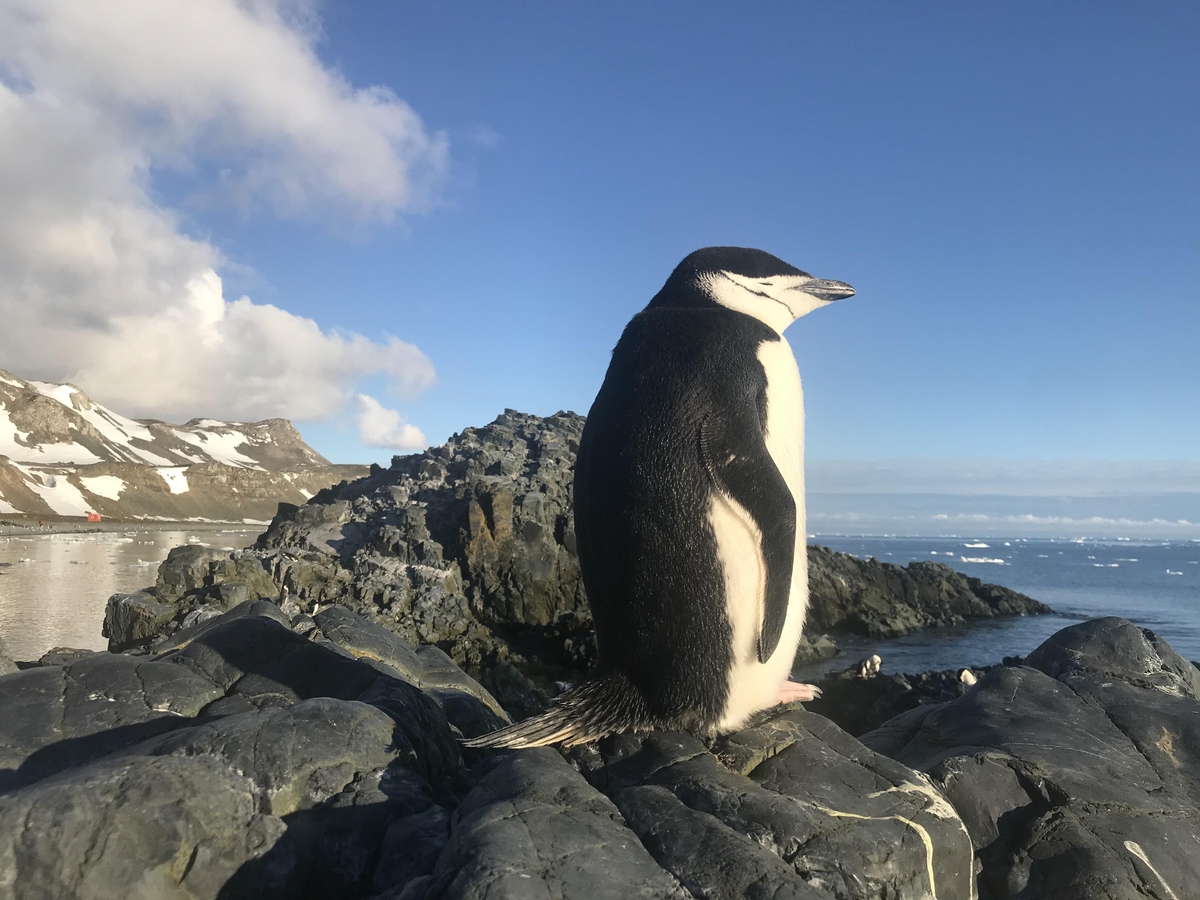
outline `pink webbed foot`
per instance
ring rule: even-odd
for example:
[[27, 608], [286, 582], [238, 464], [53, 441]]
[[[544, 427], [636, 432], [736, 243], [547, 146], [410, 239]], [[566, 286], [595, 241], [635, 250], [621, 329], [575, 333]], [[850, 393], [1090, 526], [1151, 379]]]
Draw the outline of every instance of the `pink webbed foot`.
[[778, 692], [777, 703], [806, 702], [814, 700], [820, 697], [822, 693], [821, 689], [814, 685], [785, 681]]

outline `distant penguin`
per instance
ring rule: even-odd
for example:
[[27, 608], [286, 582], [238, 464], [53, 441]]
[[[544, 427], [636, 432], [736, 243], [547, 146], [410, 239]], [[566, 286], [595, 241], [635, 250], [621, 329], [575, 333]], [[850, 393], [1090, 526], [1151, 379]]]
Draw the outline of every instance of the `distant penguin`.
[[848, 284], [814, 277], [761, 250], [714, 246], [687, 255], [651, 302], [625, 328], [582, 433], [574, 480], [574, 518], [580, 566], [596, 629], [598, 664], [592, 676], [558, 697], [544, 714], [464, 743], [474, 747], [530, 747], [550, 744], [575, 745], [627, 730], [683, 729], [709, 736], [738, 729], [755, 713], [782, 702], [814, 699], [819, 689], [787, 680], [805, 619], [808, 596], [803, 467], [803, 402], [797, 362], [782, 332], [798, 317], [856, 292]]

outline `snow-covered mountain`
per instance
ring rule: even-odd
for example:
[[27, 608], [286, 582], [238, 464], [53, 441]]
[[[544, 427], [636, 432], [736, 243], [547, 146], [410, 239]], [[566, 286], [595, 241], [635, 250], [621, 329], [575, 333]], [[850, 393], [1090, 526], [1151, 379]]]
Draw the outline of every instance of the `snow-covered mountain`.
[[291, 423], [281, 418], [254, 423], [233, 423], [196, 418], [183, 425], [127, 418], [93, 401], [77, 386], [26, 380], [0, 369], [0, 514], [82, 516], [91, 511], [114, 517], [269, 519], [280, 501], [300, 503], [324, 486], [363, 474], [365, 466], [334, 466], [306, 445]]
[[0, 369], [0, 454], [15, 462], [39, 465], [88, 465], [103, 462], [124, 462], [155, 466], [185, 466], [208, 463], [274, 471], [301, 466], [326, 466], [330, 463], [306, 445], [291, 423], [281, 418], [254, 423], [231, 423], [207, 419], [194, 419], [183, 425], [173, 425], [154, 420], [133, 420], [92, 401], [83, 391], [73, 385], [24, 380]]

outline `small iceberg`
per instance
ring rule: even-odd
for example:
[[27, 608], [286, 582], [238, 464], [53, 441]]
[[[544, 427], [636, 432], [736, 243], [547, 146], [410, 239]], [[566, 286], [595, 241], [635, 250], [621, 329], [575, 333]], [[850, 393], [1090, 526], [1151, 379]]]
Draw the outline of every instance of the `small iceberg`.
[[1183, 572], [1181, 571], [1174, 571], [1168, 568], [1165, 574], [1177, 576], [1182, 576]]
[[962, 547], [974, 549], [989, 548], [988, 543], [978, 542], [972, 543], [964, 543]]
[[961, 556], [960, 558], [963, 563], [993, 564], [1006, 565], [1005, 560], [1000, 558], [970, 557]]

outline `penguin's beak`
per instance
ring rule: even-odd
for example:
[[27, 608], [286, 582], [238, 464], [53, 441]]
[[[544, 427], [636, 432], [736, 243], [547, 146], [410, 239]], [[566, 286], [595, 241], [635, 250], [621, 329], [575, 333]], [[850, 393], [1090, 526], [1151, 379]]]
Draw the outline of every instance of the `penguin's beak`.
[[794, 288], [824, 301], [829, 302], [852, 296], [856, 293], [855, 289], [848, 284], [835, 280], [813, 279]]

